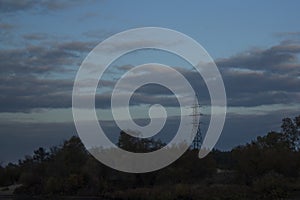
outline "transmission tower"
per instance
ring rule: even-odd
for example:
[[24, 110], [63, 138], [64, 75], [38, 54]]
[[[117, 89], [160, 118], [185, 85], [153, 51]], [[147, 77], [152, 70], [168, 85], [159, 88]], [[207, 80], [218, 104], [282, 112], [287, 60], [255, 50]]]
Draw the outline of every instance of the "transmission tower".
[[195, 93], [194, 103], [192, 107], [192, 112], [191, 116], [193, 117], [192, 123], [193, 127], [192, 130], [194, 134], [196, 131], [196, 134], [194, 138], [193, 142], [191, 146], [192, 149], [199, 149], [201, 148], [202, 140], [203, 139], [202, 136], [200, 126], [200, 122], [199, 120], [201, 115], [202, 115], [199, 110], [200, 110], [200, 106], [198, 102], [198, 98], [196, 94]]

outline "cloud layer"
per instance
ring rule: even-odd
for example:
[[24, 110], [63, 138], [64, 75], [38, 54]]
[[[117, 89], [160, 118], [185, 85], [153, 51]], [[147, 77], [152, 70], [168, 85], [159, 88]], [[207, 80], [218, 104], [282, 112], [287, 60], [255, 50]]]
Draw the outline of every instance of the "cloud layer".
[[[59, 43], [53, 42], [47, 46], [41, 45], [29, 46], [19, 49], [0, 49], [0, 62], [0, 85], [1, 90], [0, 99], [0, 112], [28, 112], [37, 108], [71, 108], [71, 96], [73, 81], [76, 72], [83, 58], [92, 48], [95, 44], [92, 42], [72, 41], [70, 42]], [[224, 80], [228, 99], [228, 106], [241, 106], [246, 107], [277, 104], [299, 104], [300, 92], [299, 88], [300, 82], [300, 64], [298, 58], [300, 50], [300, 43], [290, 41], [286, 41], [266, 49], [253, 49], [233, 56], [228, 58], [220, 59], [216, 61]], [[178, 105], [176, 100], [170, 91], [163, 87], [156, 85], [147, 85], [137, 90], [132, 100], [132, 105], [160, 103], [173, 107]], [[100, 108], [110, 108], [110, 94], [116, 82], [117, 77], [133, 67], [129, 65], [115, 67], [107, 75], [114, 78], [110, 80], [101, 80], [100, 86], [106, 88], [99, 91], [96, 100], [96, 105]], [[200, 76], [195, 72], [184, 68], [176, 67], [191, 83], [198, 94], [202, 104], [210, 105], [210, 99], [205, 84]], [[162, 72], [161, 76], [172, 81], [173, 77]], [[151, 71], [147, 71], [142, 75], [151, 77]], [[132, 85], [124, 86], [130, 88]]]
[[0, 3], [0, 12], [7, 13], [20, 11], [33, 10], [35, 9], [46, 10], [50, 11], [64, 9], [77, 4], [81, 2], [76, 0], [75, 1], [71, 1], [61, 0], [63, 1], [57, 0], [16, 0], [12, 1], [8, 0], [1, 0]]

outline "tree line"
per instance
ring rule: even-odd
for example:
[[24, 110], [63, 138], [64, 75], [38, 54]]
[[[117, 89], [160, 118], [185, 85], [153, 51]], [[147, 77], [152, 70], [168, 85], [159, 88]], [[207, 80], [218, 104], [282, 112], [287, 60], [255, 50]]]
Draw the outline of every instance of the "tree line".
[[[15, 190], [15, 194], [40, 197], [65, 196], [97, 196], [107, 199], [235, 199], [283, 199], [300, 194], [300, 136], [300, 115], [293, 119], [289, 118], [283, 118], [280, 132], [271, 131], [264, 136], [260, 136], [248, 143], [234, 148], [230, 151], [213, 150], [205, 159], [198, 159], [198, 150], [189, 149], [184, 155], [166, 168], [153, 172], [141, 174], [133, 174], [116, 171], [104, 165], [91, 156], [85, 148], [78, 137], [72, 137], [61, 145], [47, 149], [41, 147], [34, 151], [32, 156], [27, 156], [16, 164], [11, 163], [0, 167], [0, 186], [7, 186], [13, 184], [22, 184]], [[152, 139], [139, 139], [131, 136], [122, 131], [119, 138], [118, 146], [128, 151], [141, 152], [148, 152], [165, 146], [163, 142]]]

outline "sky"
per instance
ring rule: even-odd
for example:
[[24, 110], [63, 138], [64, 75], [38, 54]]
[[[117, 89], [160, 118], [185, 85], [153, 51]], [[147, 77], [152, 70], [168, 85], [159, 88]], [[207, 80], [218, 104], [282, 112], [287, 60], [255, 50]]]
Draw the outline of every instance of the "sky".
[[[218, 67], [223, 78], [227, 96], [228, 110], [224, 129], [216, 148], [227, 150], [250, 141], [272, 130], [280, 130], [281, 119], [285, 117], [294, 117], [300, 114], [300, 64], [299, 60], [300, 46], [300, 24], [299, 1], [187, 1], [122, 1], [90, 0], [86, 1], [30, 0], [18, 1], [0, 0], [0, 164], [20, 159], [39, 147], [50, 147], [56, 145], [76, 134], [72, 114], [72, 88], [76, 73], [85, 57], [97, 44], [116, 33], [133, 28], [146, 27], [163, 27], [179, 31], [191, 37], [203, 46], [214, 60]], [[203, 80], [190, 70], [185, 62], [176, 57], [165, 52], [148, 51], [130, 53], [113, 63], [103, 79], [104, 88], [99, 88], [96, 99], [98, 118], [110, 125], [111, 115], [108, 94], [112, 89], [117, 78], [134, 66], [144, 62], [163, 62], [175, 67], [195, 85], [195, 89], [199, 92], [199, 101], [203, 106], [201, 111], [205, 114], [202, 120], [204, 133], [208, 125], [210, 100]], [[146, 117], [139, 110], [141, 106], [157, 103], [164, 105], [174, 114], [178, 103], [166, 88], [152, 86], [139, 89], [132, 100], [132, 111], [137, 119]], [[116, 140], [119, 130], [113, 126], [108, 137]], [[171, 118], [170, 126], [175, 124]], [[167, 127], [168, 132], [173, 129]]]

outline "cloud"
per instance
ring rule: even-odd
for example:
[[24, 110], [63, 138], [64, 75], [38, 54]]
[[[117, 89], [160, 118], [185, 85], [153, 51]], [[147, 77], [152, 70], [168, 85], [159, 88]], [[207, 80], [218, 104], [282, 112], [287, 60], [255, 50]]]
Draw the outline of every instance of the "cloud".
[[0, 23], [0, 29], [1, 31], [6, 30], [10, 30], [14, 28], [15, 26], [11, 24], [7, 23]]
[[37, 1], [33, 0], [18, 0], [14, 1], [6, 0], [1, 0], [0, 3], [0, 11], [3, 12], [12, 12], [20, 10], [29, 9], [33, 7]]
[[[242, 106], [247, 107], [278, 104], [295, 104], [299, 103], [300, 97], [300, 65], [299, 61], [300, 43], [291, 41], [284, 41], [277, 45], [264, 49], [251, 49], [228, 58], [220, 59], [216, 61], [222, 75], [226, 89], [229, 106]], [[178, 71], [184, 75], [194, 88], [200, 99], [200, 103], [206, 105], [210, 105], [210, 100], [208, 91], [204, 82], [200, 75], [194, 71], [179, 67], [175, 67]], [[152, 84], [144, 87], [136, 91], [137, 96], [142, 96], [150, 102], [161, 98], [161, 101], [168, 101], [168, 96], [173, 95], [162, 87]], [[176, 80], [172, 75], [161, 72], [160, 76], [167, 80]], [[125, 72], [135, 66], [127, 65], [117, 67], [120, 71]], [[151, 70], [143, 74], [142, 78], [151, 79]], [[123, 85], [124, 88], [130, 89], [134, 84]], [[171, 102], [169, 106], [176, 105]], [[140, 97], [141, 102], [144, 102]]]
[[48, 35], [44, 33], [29, 33], [31, 34], [27, 34], [23, 35], [23, 39], [28, 40], [38, 40], [36, 41], [44, 40], [49, 38], [49, 35]]
[[12, 40], [13, 36], [13, 32], [16, 28], [16, 25], [10, 24], [12, 23], [1, 22], [1, 18], [0, 21], [0, 42], [2, 45], [8, 43]]
[[70, 92], [73, 85], [73, 81], [67, 80], [39, 79], [33, 76], [21, 76], [17, 77], [0, 77], [0, 92], [1, 90], [0, 99], [0, 112], [29, 112], [33, 109], [42, 108], [54, 108], [71, 107], [71, 96]]
[[95, 42], [87, 42], [77, 41], [73, 41], [71, 42], [67, 42], [57, 45], [57, 46], [58, 49], [62, 49], [66, 51], [74, 51], [72, 52], [76, 51], [80, 53], [88, 52], [92, 50], [92, 49], [95, 45]]
[[[1, 61], [0, 66], [0, 87], [1, 91], [0, 98], [0, 112], [29, 112], [38, 108], [70, 108], [73, 82], [76, 70], [83, 58], [83, 55], [90, 51], [94, 44], [93, 42], [69, 41], [70, 42], [58, 43], [53, 42], [46, 46], [29, 46], [19, 49], [4, 49], [0, 50], [0, 57]], [[300, 44], [286, 41], [266, 49], [254, 49], [235, 55], [231, 57], [217, 60], [217, 63], [222, 75], [226, 89], [229, 106], [248, 107], [264, 105], [281, 104], [294, 104], [299, 102], [300, 96], [300, 79], [298, 55], [300, 52]], [[150, 84], [139, 88], [131, 99], [131, 105], [154, 104], [160, 103], [165, 106], [174, 107], [178, 106], [178, 102], [171, 92], [165, 88], [154, 84]], [[106, 79], [101, 80], [100, 86], [104, 88], [99, 90], [96, 96], [96, 107], [106, 109], [110, 108], [110, 103], [111, 93], [115, 85], [118, 78], [133, 67], [132, 65], [124, 65], [122, 66], [117, 66], [112, 70], [108, 70]], [[208, 91], [204, 82], [200, 75], [194, 71], [181, 67], [175, 67], [186, 79], [190, 81], [196, 92], [202, 105], [210, 105], [210, 100]], [[157, 75], [166, 80], [174, 81], [174, 77], [162, 71]], [[151, 70], [144, 73], [141, 78], [147, 78], [151, 80]], [[130, 90], [132, 84], [121, 86]], [[122, 94], [118, 94], [118, 98], [123, 99]]]
[[20, 11], [32, 10], [37, 9], [53, 11], [63, 9], [65, 9], [78, 4], [82, 2], [77, 0], [73, 1], [61, 0], [16, 0], [12, 1], [8, 0], [0, 0], [0, 12], [7, 13], [15, 12]]
[[284, 41], [284, 42], [266, 49], [253, 49], [225, 59], [218, 59], [217, 64], [221, 70], [226, 88], [229, 105], [234, 106], [254, 106], [267, 104], [286, 103], [295, 103], [299, 102], [299, 97], [300, 91], [299, 87], [300, 83], [299, 73], [300, 65], [298, 58], [300, 51], [300, 43], [291, 41]]
[[[295, 66], [294, 69], [298, 69], [299, 65], [297, 62], [297, 54], [300, 53], [300, 43], [295, 41], [286, 41], [271, 47], [267, 49], [253, 49], [236, 55], [229, 58], [221, 59], [216, 61], [217, 65], [223, 68], [239, 68], [255, 70], [255, 69], [268, 71], [274, 73], [274, 72], [278, 73], [282, 71], [286, 71], [286, 65], [291, 66], [291, 64], [297, 63], [298, 65]], [[289, 67], [288, 70], [291, 71], [291, 67]]]
[[277, 37], [290, 38], [298, 38], [298, 40], [300, 36], [300, 32], [298, 31], [294, 31], [290, 32], [278, 32], [273, 35]]
[[[37, 108], [64, 108], [71, 107], [71, 95], [74, 75], [78, 67], [83, 55], [90, 51], [91, 47], [93, 46], [93, 42], [89, 42], [69, 41], [70, 42], [59, 43], [53, 42], [42, 45], [27, 46], [19, 49], [0, 49], [0, 92], [0, 112], [29, 112]], [[104, 84], [109, 84], [108, 81], [103, 81]], [[42, 38], [34, 38], [38, 40]]]
[[[91, 42], [67, 42], [63, 43], [58, 44], [54, 43], [46, 45], [47, 44], [36, 46], [28, 46], [23, 48], [15, 49], [1, 49], [0, 52], [0, 70], [1, 74], [9, 75], [22, 74], [36, 74], [56, 72], [61, 72], [65, 71], [65, 66], [68, 65], [77, 64], [79, 60], [81, 60], [80, 56], [86, 53], [90, 50], [93, 43]], [[30, 36], [31, 38], [34, 36]]]
[[0, 66], [0, 70], [1, 74], [27, 74], [42, 73], [60, 70], [62, 70], [61, 65], [66, 64], [71, 64], [75, 55], [69, 52], [62, 50], [56, 49], [46, 50], [45, 48], [38, 46], [32, 46], [22, 49], [18, 49], [0, 50], [0, 57], [1, 61]]

